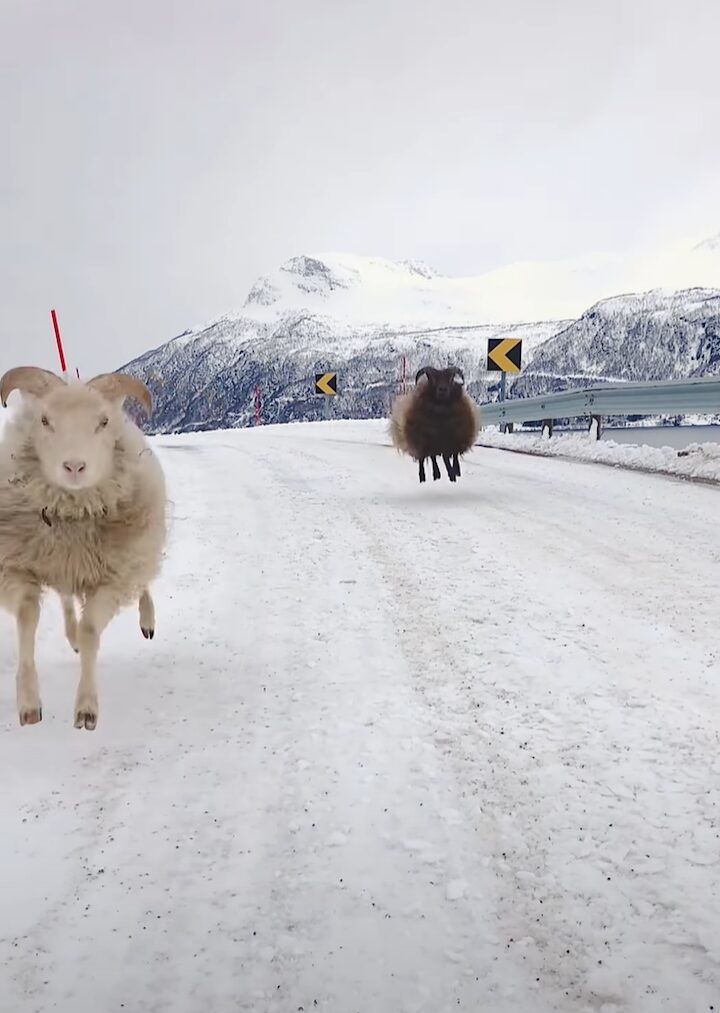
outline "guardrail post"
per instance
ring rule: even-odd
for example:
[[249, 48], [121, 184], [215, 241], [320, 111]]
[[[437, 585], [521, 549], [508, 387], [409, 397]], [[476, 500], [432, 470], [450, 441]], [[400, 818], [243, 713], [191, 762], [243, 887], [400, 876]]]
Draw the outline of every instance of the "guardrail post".
[[601, 415], [593, 414], [591, 417], [589, 427], [589, 434], [591, 439], [599, 440], [601, 439], [602, 425]]
[[541, 432], [542, 438], [549, 439], [552, 437], [553, 431], [553, 419], [547, 419], [542, 421], [542, 428]]
[[[506, 398], [506, 391], [507, 377], [506, 372], [502, 371], [501, 373], [499, 397], [500, 402], [503, 403]], [[503, 422], [500, 427], [500, 431], [504, 434], [509, 431], [508, 424]]]

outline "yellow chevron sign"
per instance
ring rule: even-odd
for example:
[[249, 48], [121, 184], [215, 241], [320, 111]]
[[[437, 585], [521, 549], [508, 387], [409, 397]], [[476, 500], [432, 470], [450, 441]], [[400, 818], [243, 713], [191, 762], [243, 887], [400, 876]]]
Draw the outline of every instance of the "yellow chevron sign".
[[332, 372], [321, 374], [315, 374], [315, 392], [332, 397], [337, 395], [337, 373]]
[[503, 339], [488, 339], [487, 371], [498, 371], [512, 373], [519, 373], [521, 369], [522, 339], [511, 338]]

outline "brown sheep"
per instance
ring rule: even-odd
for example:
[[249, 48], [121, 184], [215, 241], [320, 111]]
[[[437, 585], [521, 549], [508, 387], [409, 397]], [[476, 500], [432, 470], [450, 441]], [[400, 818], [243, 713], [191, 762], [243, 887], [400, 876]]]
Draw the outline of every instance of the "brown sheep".
[[396, 400], [391, 413], [390, 434], [394, 446], [419, 462], [419, 482], [426, 482], [425, 461], [428, 457], [432, 465], [433, 479], [437, 480], [442, 476], [436, 458], [442, 456], [450, 482], [455, 482], [461, 474], [459, 458], [474, 445], [480, 429], [480, 417], [478, 408], [464, 390], [464, 374], [458, 366], [439, 369], [424, 366], [416, 373], [414, 389]]

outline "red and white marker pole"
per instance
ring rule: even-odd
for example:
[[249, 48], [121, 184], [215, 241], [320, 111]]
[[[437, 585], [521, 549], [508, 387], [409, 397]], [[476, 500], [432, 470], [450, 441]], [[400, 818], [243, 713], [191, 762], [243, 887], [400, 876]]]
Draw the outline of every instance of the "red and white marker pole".
[[53, 325], [61, 370], [63, 377], [67, 377], [67, 369], [63, 346], [59, 326], [55, 309], [51, 309], [51, 317]]

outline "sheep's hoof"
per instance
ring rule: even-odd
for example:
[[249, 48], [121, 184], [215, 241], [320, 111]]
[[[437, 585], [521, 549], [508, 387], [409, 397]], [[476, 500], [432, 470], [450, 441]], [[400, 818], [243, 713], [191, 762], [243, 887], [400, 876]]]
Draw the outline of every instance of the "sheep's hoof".
[[38, 724], [42, 719], [42, 707], [41, 705], [36, 708], [30, 708], [19, 711], [19, 721], [21, 726]]
[[81, 709], [76, 712], [75, 718], [74, 727], [78, 729], [95, 730], [97, 723], [97, 712], [90, 709]]
[[155, 632], [154, 628], [147, 628], [141, 627], [141, 631], [143, 636], [147, 639], [153, 639]]

